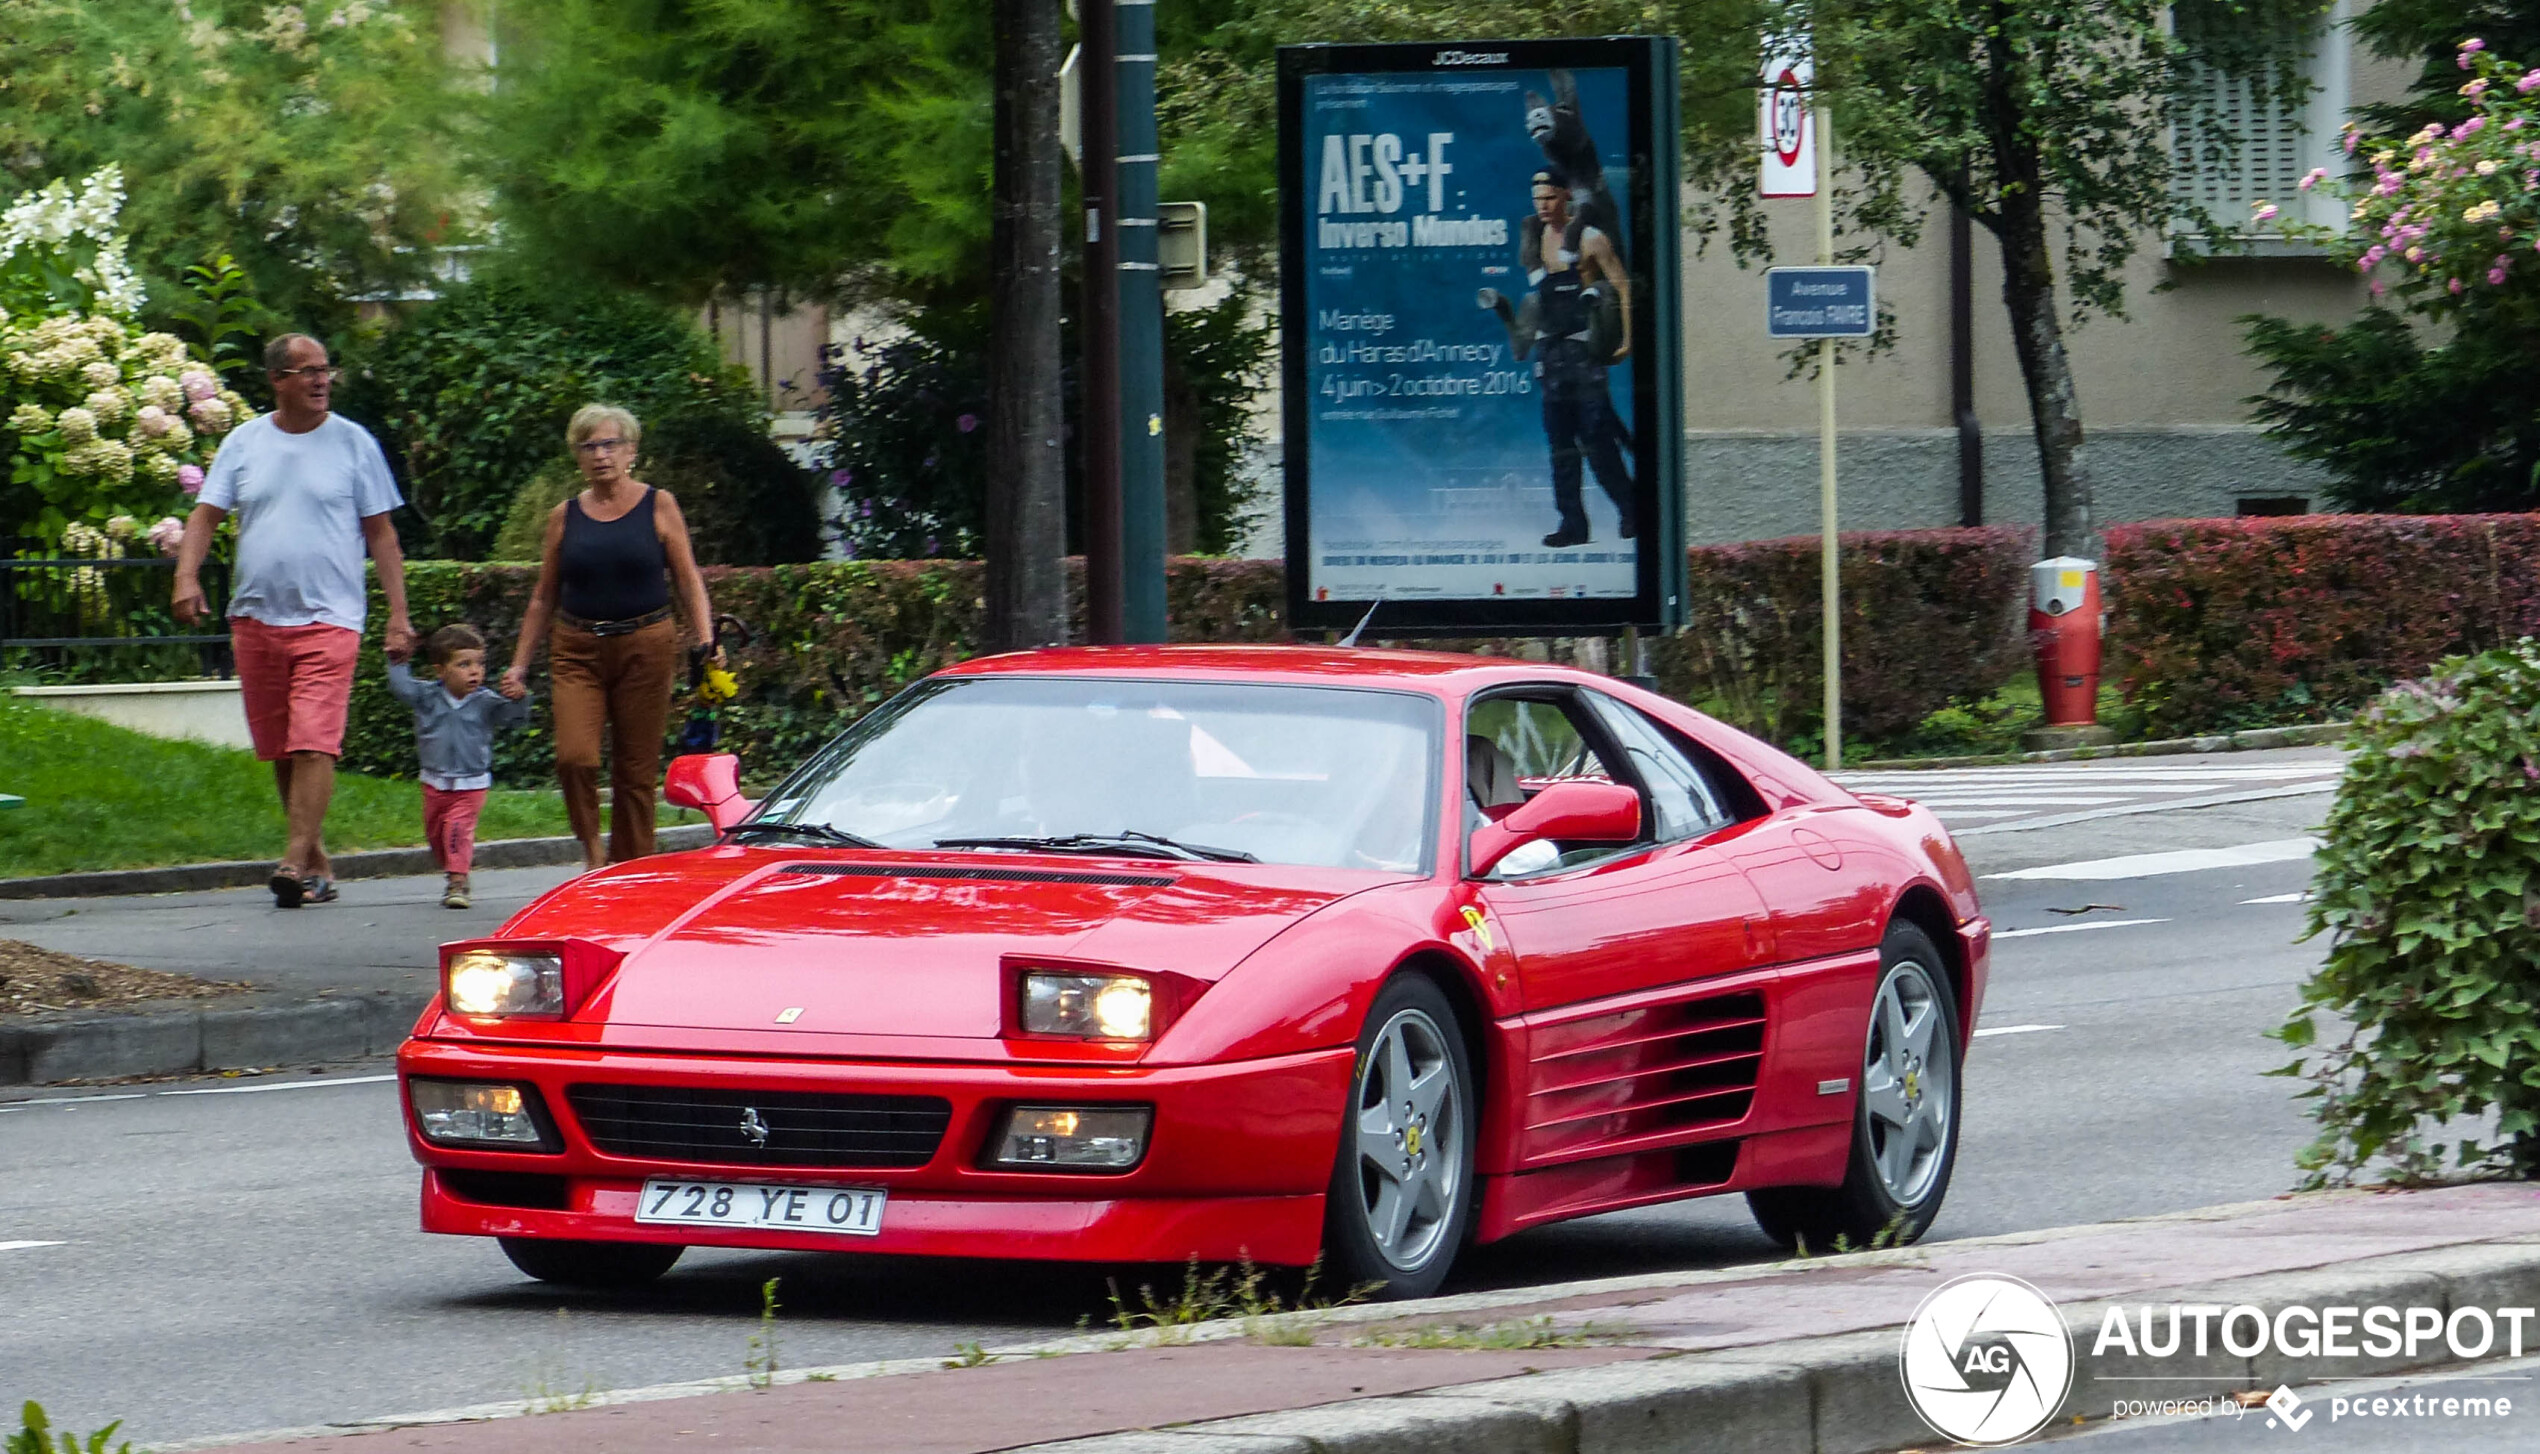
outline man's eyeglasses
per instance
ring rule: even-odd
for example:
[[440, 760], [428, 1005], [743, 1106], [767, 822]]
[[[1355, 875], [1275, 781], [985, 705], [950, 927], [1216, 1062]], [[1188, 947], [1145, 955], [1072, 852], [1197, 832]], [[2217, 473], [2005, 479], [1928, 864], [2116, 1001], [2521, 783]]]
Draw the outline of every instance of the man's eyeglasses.
[[271, 377], [278, 379], [288, 379], [302, 377], [323, 377], [330, 381], [339, 381], [345, 372], [342, 367], [327, 365], [316, 365], [271, 371]]
[[615, 438], [589, 440], [575, 446], [576, 450], [586, 456], [594, 456], [605, 453], [614, 453], [627, 447], [624, 440]]

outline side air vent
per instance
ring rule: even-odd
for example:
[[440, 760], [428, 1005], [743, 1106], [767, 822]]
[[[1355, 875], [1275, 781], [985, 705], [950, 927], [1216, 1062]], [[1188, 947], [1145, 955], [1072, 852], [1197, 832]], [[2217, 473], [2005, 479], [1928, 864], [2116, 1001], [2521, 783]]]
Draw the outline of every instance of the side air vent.
[[1529, 1160], [1580, 1158], [1693, 1140], [1732, 1126], [1746, 1115], [1756, 1091], [1766, 1027], [1766, 1006], [1761, 994], [1745, 993], [1682, 1001], [1544, 1027], [1533, 1034], [1525, 1150]]
[[1064, 871], [1017, 868], [934, 865], [896, 865], [797, 863], [781, 866], [779, 873], [889, 879], [1079, 884], [1142, 887], [1169, 887], [1178, 880], [1166, 875]]

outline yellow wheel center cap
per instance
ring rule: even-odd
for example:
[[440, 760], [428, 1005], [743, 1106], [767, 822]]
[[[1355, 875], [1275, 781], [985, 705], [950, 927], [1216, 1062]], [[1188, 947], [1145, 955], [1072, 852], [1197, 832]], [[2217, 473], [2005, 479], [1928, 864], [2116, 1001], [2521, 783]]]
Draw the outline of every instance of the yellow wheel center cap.
[[1413, 1156], [1420, 1155], [1423, 1137], [1421, 1128], [1415, 1124], [1407, 1128], [1405, 1138], [1406, 1153]]
[[1909, 1070], [1906, 1074], [1904, 1080], [1904, 1089], [1906, 1097], [1910, 1100], [1919, 1097], [1919, 1072], [1914, 1070]]

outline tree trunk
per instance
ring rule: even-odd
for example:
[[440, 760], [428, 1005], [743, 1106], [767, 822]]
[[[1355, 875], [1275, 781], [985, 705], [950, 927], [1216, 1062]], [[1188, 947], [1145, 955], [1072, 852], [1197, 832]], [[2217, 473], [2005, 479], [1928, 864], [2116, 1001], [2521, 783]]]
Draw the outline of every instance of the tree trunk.
[[2097, 558], [2098, 544], [2077, 392], [2058, 316], [2046, 220], [2035, 186], [2006, 195], [1994, 227], [2002, 258], [2004, 299], [2030, 406], [2044, 489], [2045, 555]]
[[1061, 196], [1058, 136], [1059, 0], [993, 0], [994, 68], [991, 331], [985, 530], [986, 617], [982, 644], [992, 651], [1064, 642], [1066, 625], [1062, 562], [1064, 532], [1060, 324]]

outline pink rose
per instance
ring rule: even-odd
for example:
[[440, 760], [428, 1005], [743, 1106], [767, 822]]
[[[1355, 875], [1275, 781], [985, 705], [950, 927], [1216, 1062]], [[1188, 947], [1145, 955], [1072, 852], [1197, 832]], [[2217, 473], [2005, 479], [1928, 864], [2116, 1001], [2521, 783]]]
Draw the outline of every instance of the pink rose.
[[2540, 88], [2540, 68], [2535, 68], [2517, 80], [2515, 88], [2517, 92], [2526, 94], [2536, 88]]
[[2487, 282], [2491, 285], [2501, 285], [2506, 279], [2507, 274], [2505, 268], [2499, 267], [2490, 270], [2486, 276]]

